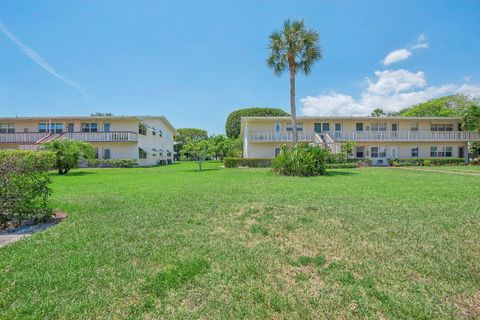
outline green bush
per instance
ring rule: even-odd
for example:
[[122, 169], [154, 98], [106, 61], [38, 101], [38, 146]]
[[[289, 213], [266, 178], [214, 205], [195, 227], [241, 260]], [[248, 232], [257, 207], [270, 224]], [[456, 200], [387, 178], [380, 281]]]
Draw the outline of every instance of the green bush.
[[315, 176], [324, 174], [326, 169], [325, 163], [330, 154], [329, 151], [318, 146], [310, 146], [306, 144], [299, 144], [293, 147], [283, 146], [281, 152], [272, 162], [273, 171], [281, 175], [292, 176]]
[[326, 164], [326, 169], [349, 169], [358, 168], [359, 166], [359, 164], [357, 163], [334, 163], [330, 164]]
[[462, 158], [391, 158], [387, 160], [391, 166], [450, 166], [465, 165], [465, 160]]
[[226, 168], [248, 167], [271, 167], [273, 159], [265, 158], [233, 158], [229, 157], [231, 158], [224, 158], [224, 164]]
[[0, 151], [0, 226], [4, 226], [10, 221], [15, 221], [19, 222], [27, 219], [42, 220], [52, 215], [52, 211], [48, 204], [50, 178], [47, 172], [55, 166], [55, 154], [51, 152], [42, 152], [13, 150], [11, 151]]
[[476, 158], [478, 159], [475, 159], [469, 162], [471, 163], [468, 164], [473, 165], [480, 165], [480, 158]]
[[77, 168], [82, 160], [92, 159], [95, 153], [92, 145], [88, 143], [66, 139], [57, 139], [47, 143], [42, 147], [46, 150], [55, 152], [56, 156], [56, 167], [59, 174], [66, 174], [73, 168]]
[[238, 138], [240, 134], [241, 128], [241, 117], [252, 116], [262, 116], [266, 117], [271, 116], [289, 116], [291, 115], [281, 109], [273, 108], [247, 108], [245, 109], [241, 109], [231, 112], [227, 118], [225, 128], [227, 137], [232, 138]]
[[98, 168], [130, 168], [134, 167], [137, 163], [136, 164], [136, 160], [132, 159], [88, 159], [85, 163], [86, 168], [87, 167]]
[[326, 161], [327, 164], [341, 164], [346, 163], [348, 162], [348, 158], [346, 153], [345, 152], [341, 152], [339, 153], [330, 153], [327, 158]]

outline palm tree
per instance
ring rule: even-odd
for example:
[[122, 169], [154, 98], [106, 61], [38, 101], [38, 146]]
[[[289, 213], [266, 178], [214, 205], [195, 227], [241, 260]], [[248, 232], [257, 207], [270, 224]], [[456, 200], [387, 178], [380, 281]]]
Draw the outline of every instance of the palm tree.
[[383, 109], [379, 108], [377, 108], [373, 110], [371, 114], [372, 117], [381, 117], [386, 115], [386, 113]]
[[273, 32], [269, 37], [270, 41], [269, 48], [271, 50], [270, 55], [267, 60], [267, 64], [271, 67], [276, 75], [279, 76], [288, 68], [290, 77], [290, 99], [292, 123], [293, 139], [294, 145], [298, 141], [296, 117], [295, 94], [295, 76], [298, 70], [307, 75], [311, 72], [311, 68], [314, 63], [322, 58], [322, 51], [318, 43], [319, 33], [313, 30], [307, 30], [303, 20], [297, 21], [291, 21], [289, 19], [284, 22], [283, 30]]

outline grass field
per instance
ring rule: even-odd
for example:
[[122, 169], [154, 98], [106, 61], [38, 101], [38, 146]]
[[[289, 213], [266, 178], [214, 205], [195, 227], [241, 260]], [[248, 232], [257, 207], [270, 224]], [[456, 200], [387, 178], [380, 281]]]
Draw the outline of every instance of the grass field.
[[469, 173], [473, 173], [480, 174], [480, 166], [433, 166], [429, 167], [412, 167], [415, 168], [433, 170], [460, 172]]
[[66, 176], [54, 176], [52, 204], [67, 212], [69, 217], [58, 226], [9, 246], [0, 249], [0, 319], [56, 318], [71, 319], [163, 318], [170, 319], [195, 318], [213, 319], [330, 318], [439, 319], [480, 317], [480, 177], [463, 175], [376, 168], [353, 170], [332, 170], [326, 176], [311, 178], [279, 177], [264, 169], [222, 169], [219, 163], [208, 163], [204, 172], [195, 172], [195, 164], [186, 163], [166, 167], [119, 169], [77, 170]]

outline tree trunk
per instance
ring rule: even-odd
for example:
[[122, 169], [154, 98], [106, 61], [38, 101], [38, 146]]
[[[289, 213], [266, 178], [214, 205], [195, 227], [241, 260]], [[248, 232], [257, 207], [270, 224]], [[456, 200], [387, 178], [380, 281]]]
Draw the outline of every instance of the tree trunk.
[[289, 64], [290, 78], [290, 104], [291, 108], [292, 128], [292, 132], [293, 144], [296, 145], [298, 141], [297, 125], [296, 116], [295, 95], [295, 59], [294, 57], [290, 55], [288, 59]]

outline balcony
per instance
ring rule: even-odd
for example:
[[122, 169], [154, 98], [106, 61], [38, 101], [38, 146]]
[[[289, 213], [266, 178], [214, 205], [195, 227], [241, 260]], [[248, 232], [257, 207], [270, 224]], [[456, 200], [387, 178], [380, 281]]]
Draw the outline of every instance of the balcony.
[[[334, 142], [341, 141], [427, 141], [480, 141], [480, 133], [464, 131], [446, 131], [442, 132], [434, 131], [357, 131], [349, 132], [341, 131], [318, 133], [311, 131], [300, 131], [298, 134], [298, 141], [303, 142], [314, 142], [323, 141], [322, 136], [332, 138]], [[247, 133], [247, 139], [252, 142], [293, 142], [292, 132], [288, 131], [252, 131]]]
[[73, 140], [88, 142], [138, 142], [137, 133], [131, 132], [118, 132], [75, 132], [53, 133], [41, 133], [37, 132], [27, 133], [0, 133], [0, 143], [8, 143], [31, 144], [41, 143], [46, 142], [60, 138], [65, 138]]
[[0, 143], [34, 143], [48, 136], [50, 134], [48, 133], [43, 133], [34, 132], [30, 133], [0, 133]]
[[88, 142], [138, 142], [137, 133], [129, 132], [76, 132], [70, 133], [66, 132], [68, 133], [63, 133], [61, 137], [73, 140]]

